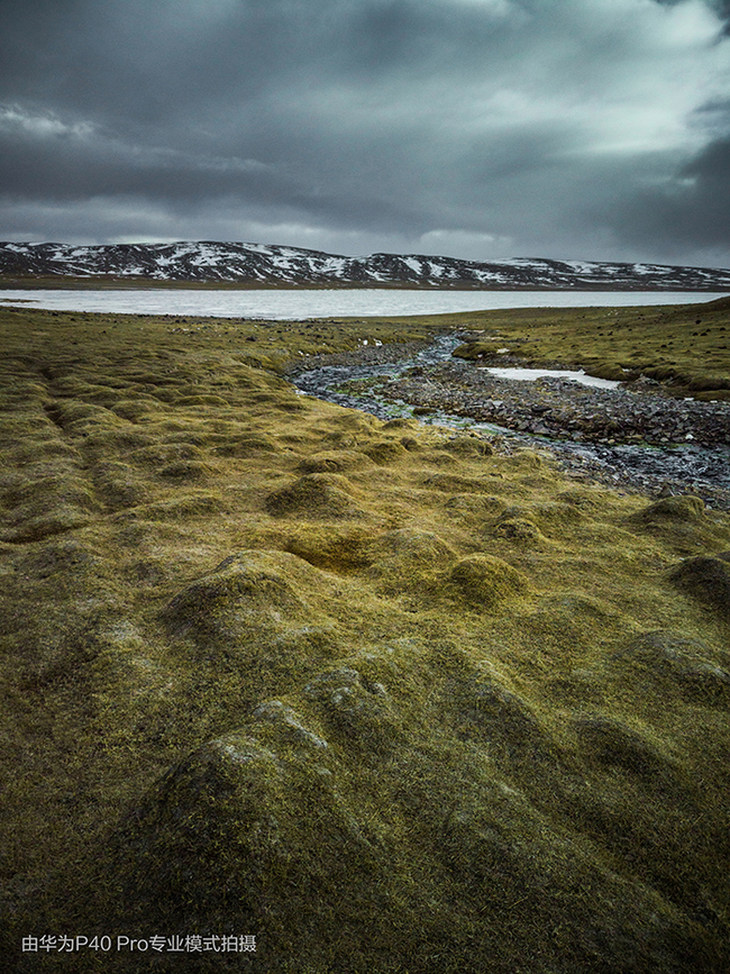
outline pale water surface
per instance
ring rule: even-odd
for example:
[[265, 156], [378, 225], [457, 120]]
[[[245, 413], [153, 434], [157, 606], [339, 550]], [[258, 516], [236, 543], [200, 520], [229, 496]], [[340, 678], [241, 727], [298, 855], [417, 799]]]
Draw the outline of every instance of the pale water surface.
[[482, 367], [478, 370], [484, 370], [498, 378], [526, 381], [532, 381], [542, 378], [562, 378], [577, 382], [583, 385], [596, 388], [615, 389], [619, 387], [619, 382], [588, 375], [582, 370], [557, 370], [534, 368]]
[[280, 320], [338, 316], [346, 317], [386, 316], [452, 313], [494, 309], [541, 307], [634, 306], [707, 302], [725, 295], [721, 293], [675, 292], [469, 291], [390, 289], [204, 290], [146, 288], [109, 290], [0, 290], [0, 304], [15, 304], [46, 309], [112, 313], [156, 314], [274, 319]]

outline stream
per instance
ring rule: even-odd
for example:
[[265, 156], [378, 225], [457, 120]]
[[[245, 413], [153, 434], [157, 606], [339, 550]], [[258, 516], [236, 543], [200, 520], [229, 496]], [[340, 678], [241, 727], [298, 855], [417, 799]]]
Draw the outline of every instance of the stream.
[[409, 416], [423, 423], [456, 429], [470, 429], [492, 440], [503, 453], [526, 447], [549, 452], [570, 475], [585, 481], [596, 481], [628, 491], [644, 493], [698, 493], [711, 508], [730, 509], [730, 402], [710, 403], [673, 399], [653, 383], [647, 386], [610, 388], [581, 384], [562, 376], [529, 381], [501, 377], [452, 356], [453, 350], [465, 340], [462, 334], [439, 335], [431, 344], [367, 346], [353, 353], [312, 357], [288, 375], [300, 392], [386, 419]]

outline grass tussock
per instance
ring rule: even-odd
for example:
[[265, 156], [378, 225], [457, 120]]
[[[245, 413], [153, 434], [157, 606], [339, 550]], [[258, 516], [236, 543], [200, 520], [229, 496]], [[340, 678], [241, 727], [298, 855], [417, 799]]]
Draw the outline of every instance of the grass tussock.
[[[139, 318], [4, 311], [0, 475], [2, 611], [3, 955], [8, 971], [113, 971], [420, 972], [719, 971], [730, 968], [728, 749], [730, 745], [730, 520], [692, 496], [653, 500], [568, 481], [549, 461], [527, 450], [507, 457], [481, 438], [402, 420], [388, 423], [295, 394], [275, 371], [304, 352], [351, 349], [364, 339], [420, 338], [440, 322], [219, 323]], [[44, 934], [134, 936], [237, 933], [257, 936], [256, 956], [22, 953], [21, 937]], [[671, 312], [645, 310], [612, 312], [613, 339], [631, 332], [643, 357], [656, 327], [673, 328]], [[585, 321], [574, 311], [562, 339], [545, 314], [533, 348], [551, 356], [606, 309], [592, 309]], [[499, 318], [502, 335], [528, 327], [517, 312]]]

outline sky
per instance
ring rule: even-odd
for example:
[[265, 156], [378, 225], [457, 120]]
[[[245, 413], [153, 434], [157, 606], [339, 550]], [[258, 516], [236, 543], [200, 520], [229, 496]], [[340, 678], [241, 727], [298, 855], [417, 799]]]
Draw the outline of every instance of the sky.
[[0, 0], [0, 240], [94, 243], [218, 240], [282, 244], [356, 256], [377, 252], [436, 254], [479, 260], [513, 257], [642, 261], [730, 267], [730, 0]]

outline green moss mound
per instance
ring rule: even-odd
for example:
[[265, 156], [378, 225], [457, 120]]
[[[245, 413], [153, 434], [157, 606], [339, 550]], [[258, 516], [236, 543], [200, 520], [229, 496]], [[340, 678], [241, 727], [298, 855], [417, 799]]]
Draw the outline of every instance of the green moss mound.
[[[294, 956], [294, 945], [308, 928], [311, 934], [328, 926], [328, 914], [321, 909], [323, 891], [347, 906], [340, 912], [341, 923], [354, 928], [370, 897], [362, 892], [366, 875], [372, 870], [377, 842], [358, 810], [336, 759], [332, 757], [326, 740], [306, 726], [293, 710], [276, 701], [257, 710], [249, 726], [210, 741], [169, 771], [128, 819], [119, 836], [114, 865], [135, 904], [134, 919], [144, 927], [146, 910], [175, 924], [180, 902], [186, 902], [186, 920], [199, 927], [244, 922], [264, 942], [288, 942], [287, 954]], [[276, 904], [270, 903], [270, 888], [284, 885], [289, 894]]]
[[363, 453], [351, 450], [343, 450], [339, 451], [324, 451], [305, 458], [299, 465], [299, 469], [306, 473], [342, 473], [349, 470], [360, 469], [364, 467], [372, 466], [373, 461]]
[[356, 504], [353, 496], [355, 492], [347, 477], [336, 474], [320, 474], [315, 473], [305, 475], [289, 485], [273, 492], [266, 499], [266, 508], [269, 513], [275, 516], [295, 515], [309, 519], [347, 519], [364, 517], [364, 513]]
[[123, 511], [116, 515], [119, 522], [139, 521], [147, 521], [156, 524], [168, 521], [179, 522], [186, 519], [205, 517], [222, 511], [225, 506], [223, 500], [217, 493], [192, 490], [181, 495], [168, 500], [161, 500], [148, 503], [142, 503]]
[[449, 573], [448, 577], [453, 589], [466, 604], [473, 608], [495, 609], [508, 600], [518, 597], [528, 592], [530, 588], [529, 581], [525, 575], [498, 557], [482, 555], [474, 555], [459, 560]]
[[476, 436], [457, 436], [449, 438], [444, 445], [444, 449], [458, 456], [467, 457], [485, 457], [492, 456], [494, 452], [492, 445], [487, 441], [475, 435]]
[[394, 463], [408, 455], [406, 449], [399, 441], [383, 440], [369, 445], [363, 452], [375, 463], [381, 465], [386, 465]]
[[695, 520], [701, 517], [704, 511], [704, 503], [701, 498], [690, 495], [664, 497], [650, 505], [641, 513], [641, 517], [647, 521], [674, 520]]
[[602, 716], [583, 718], [576, 722], [575, 729], [581, 747], [585, 749], [591, 759], [608, 768], [617, 768], [640, 778], [655, 779], [667, 777], [671, 771], [670, 762], [648, 741], [639, 733], [615, 720]]
[[100, 507], [92, 486], [75, 467], [54, 466], [50, 475], [23, 480], [5, 491], [3, 499], [6, 515], [4, 528], [0, 532], [0, 540], [16, 543], [36, 541], [48, 536], [76, 529], [88, 523]]
[[703, 642], [677, 632], [660, 630], [641, 635], [614, 655], [611, 663], [623, 671], [624, 678], [641, 687], [656, 687], [657, 692], [664, 695], [679, 695], [697, 703], [713, 706], [730, 706], [730, 671], [715, 658], [711, 648]]
[[452, 352], [453, 357], [461, 358], [470, 361], [475, 361], [484, 356], [495, 351], [492, 343], [474, 341], [461, 344]]
[[672, 572], [670, 577], [677, 586], [716, 611], [730, 621], [730, 560], [717, 557], [705, 557], [701, 556], [687, 559]]
[[371, 561], [377, 563], [380, 571], [390, 574], [404, 570], [410, 565], [414, 567], [440, 567], [454, 558], [454, 551], [439, 537], [434, 533], [403, 528], [381, 534], [371, 540], [369, 550]]
[[505, 515], [497, 520], [494, 530], [495, 534], [511, 541], [526, 545], [541, 545], [546, 539], [535, 523], [528, 518]]
[[163, 478], [180, 482], [202, 482], [208, 479], [211, 472], [211, 466], [200, 461], [188, 460], [181, 460], [165, 465], [159, 469], [158, 475]]
[[347, 746], [354, 745], [363, 751], [365, 760], [369, 763], [382, 761], [404, 739], [400, 727], [400, 715], [390, 695], [382, 683], [372, 681], [353, 668], [342, 667], [319, 674], [306, 686], [304, 691], [308, 699], [314, 703], [321, 721], [333, 740]]
[[183, 407], [212, 406], [225, 407], [229, 405], [228, 401], [219, 396], [202, 394], [203, 395], [184, 396], [178, 399], [176, 404]]
[[295, 534], [288, 535], [284, 545], [287, 550], [317, 567], [336, 572], [347, 572], [370, 565], [375, 557], [372, 532], [357, 528], [343, 528], [331, 525], [324, 527], [309, 527], [305, 529], [300, 528]]
[[216, 447], [215, 453], [222, 456], [244, 458], [255, 456], [261, 452], [275, 452], [277, 448], [276, 441], [270, 435], [263, 433], [247, 433], [243, 435], [232, 433], [225, 441]]
[[515, 764], [527, 758], [533, 762], [539, 761], [542, 752], [547, 753], [552, 747], [549, 735], [545, 732], [536, 716], [523, 699], [501, 683], [498, 675], [487, 665], [483, 665], [448, 685], [448, 697], [443, 701], [449, 708], [459, 737], [466, 740], [481, 741], [488, 745], [498, 759], [505, 763], [514, 771]]
[[300, 593], [300, 587], [317, 585], [316, 570], [293, 555], [281, 552], [249, 551], [227, 557], [209, 574], [193, 582], [172, 599], [162, 615], [174, 636], [191, 634], [200, 639], [238, 639], [256, 635], [256, 626], [279, 623], [284, 617], [289, 624], [307, 621], [310, 615], [306, 602]]

